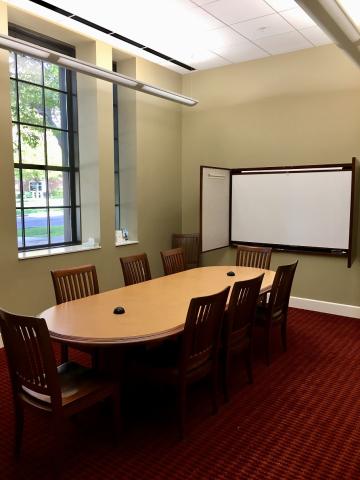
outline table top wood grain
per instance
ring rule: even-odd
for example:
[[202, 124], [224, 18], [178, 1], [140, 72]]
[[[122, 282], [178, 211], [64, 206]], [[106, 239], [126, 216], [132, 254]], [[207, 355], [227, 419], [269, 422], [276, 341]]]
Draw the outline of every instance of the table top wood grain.
[[[182, 331], [191, 298], [216, 293], [237, 281], [253, 278], [265, 272], [261, 293], [268, 292], [271, 288], [275, 272], [255, 268], [231, 266], [211, 266], [188, 270], [175, 274], [158, 278], [142, 283], [108, 291], [95, 295], [54, 306], [42, 312], [39, 316], [45, 318], [52, 338], [67, 343], [96, 345], [123, 344], [149, 341], [166, 337]], [[124, 306], [125, 314], [117, 315], [112, 312], [116, 306]], [[236, 276], [227, 276], [228, 271], [233, 271]]]

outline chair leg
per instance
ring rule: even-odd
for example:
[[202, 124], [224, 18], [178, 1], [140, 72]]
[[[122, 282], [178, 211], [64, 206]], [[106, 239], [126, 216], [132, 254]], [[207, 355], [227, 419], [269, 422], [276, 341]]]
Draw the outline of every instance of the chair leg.
[[52, 414], [52, 423], [54, 443], [54, 453], [53, 458], [54, 474], [56, 479], [60, 479], [63, 471], [65, 459], [66, 459], [65, 444], [64, 417], [61, 415]]
[[265, 340], [266, 359], [266, 362], [267, 366], [270, 366], [271, 362], [271, 329], [269, 326], [267, 329], [266, 327]]
[[68, 351], [68, 346], [65, 344], [61, 344], [61, 362], [62, 364], [68, 362], [69, 358]]
[[281, 324], [281, 334], [283, 350], [285, 353], [287, 350], [287, 325], [286, 321]]
[[229, 353], [225, 353], [224, 356], [222, 364], [222, 376], [223, 390], [225, 401], [228, 402], [230, 397], [229, 394], [229, 383], [230, 363], [230, 357]]
[[21, 405], [16, 405], [15, 408], [15, 457], [19, 457], [21, 449], [24, 423], [24, 416], [23, 409]]
[[178, 385], [178, 393], [177, 391], [178, 397], [177, 401], [178, 415], [178, 425], [180, 437], [182, 439], [184, 439], [185, 433], [185, 426], [186, 404], [186, 385], [185, 383]]
[[118, 441], [121, 430], [121, 405], [120, 388], [117, 388], [112, 395], [113, 411], [113, 430], [114, 442], [117, 443]]
[[250, 346], [245, 353], [245, 358], [244, 356], [246, 370], [247, 372], [248, 379], [248, 383], [251, 384], [253, 383], [253, 378], [252, 359], [252, 350]]
[[211, 376], [211, 380], [212, 400], [213, 414], [216, 414], [218, 411], [218, 371], [217, 364], [213, 369]]

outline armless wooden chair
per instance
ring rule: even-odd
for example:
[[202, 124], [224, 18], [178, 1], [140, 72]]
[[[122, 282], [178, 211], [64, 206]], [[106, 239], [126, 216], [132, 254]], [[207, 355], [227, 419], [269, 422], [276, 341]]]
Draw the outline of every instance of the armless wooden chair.
[[295, 263], [278, 267], [275, 276], [272, 287], [270, 292], [269, 301], [265, 306], [263, 305], [258, 306], [256, 317], [256, 324], [264, 328], [265, 332], [265, 348], [267, 365], [270, 365], [271, 361], [271, 336], [273, 326], [280, 326], [283, 350], [287, 351], [287, 322], [288, 308], [292, 284], [298, 262], [297, 260]]
[[55, 459], [60, 465], [63, 460], [60, 454], [64, 442], [64, 419], [77, 413], [107, 398], [111, 398], [113, 402], [114, 426], [116, 432], [120, 424], [120, 396], [118, 384], [97, 375], [94, 371], [73, 362], [67, 363], [57, 367], [47, 326], [45, 320], [40, 318], [15, 315], [0, 309], [0, 327], [6, 353], [12, 388], [16, 422], [15, 451], [16, 456], [20, 453], [24, 420], [24, 407], [35, 409], [47, 415], [51, 423], [51, 430], [56, 442]]
[[230, 287], [216, 294], [191, 299], [184, 328], [177, 350], [171, 349], [166, 357], [162, 352], [154, 351], [149, 354], [145, 366], [146, 378], [155, 382], [172, 385], [177, 390], [178, 416], [179, 434], [184, 438], [184, 432], [186, 405], [186, 397], [187, 385], [208, 376], [211, 380], [213, 410], [215, 414], [218, 408], [217, 388], [218, 384], [218, 360], [223, 316]]
[[257, 303], [264, 274], [252, 279], [243, 281], [236, 282], [233, 287], [227, 311], [224, 318], [223, 339], [223, 384], [225, 400], [229, 400], [229, 387], [228, 389], [231, 358], [234, 353], [243, 354], [249, 383], [253, 383], [252, 362], [253, 328]]
[[172, 248], [183, 248], [184, 252], [185, 264], [185, 269], [189, 269], [199, 267], [200, 263], [200, 237], [198, 233], [192, 234], [172, 234]]
[[241, 266], [252, 267], [264, 269], [270, 269], [270, 263], [271, 259], [272, 249], [267, 247], [259, 247], [243, 245], [237, 245], [236, 261], [236, 265]]
[[[84, 265], [77, 267], [73, 267], [65, 269], [60, 269], [51, 271], [51, 275], [57, 304], [61, 304], [70, 301], [82, 298], [99, 293], [99, 287], [95, 265]], [[77, 346], [77, 348], [88, 353], [92, 354], [93, 367], [97, 362], [97, 354], [88, 347]], [[66, 344], [61, 344], [61, 358], [62, 362], [68, 362], [68, 348]]]
[[165, 276], [168, 275], [180, 272], [185, 270], [185, 265], [184, 252], [183, 248], [176, 248], [160, 252], [162, 260], [164, 271]]
[[142, 253], [137, 255], [125, 257], [121, 257], [120, 260], [122, 268], [125, 286], [131, 285], [143, 282], [151, 279], [151, 275], [150, 268], [148, 260], [146, 253]]

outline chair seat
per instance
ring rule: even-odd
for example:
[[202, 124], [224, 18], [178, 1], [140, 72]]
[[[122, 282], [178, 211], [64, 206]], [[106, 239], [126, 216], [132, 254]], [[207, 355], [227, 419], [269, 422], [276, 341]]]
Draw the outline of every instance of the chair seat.
[[[107, 390], [106, 386], [110, 386], [110, 382], [99, 377], [97, 373], [91, 369], [74, 362], [67, 362], [57, 367], [61, 392], [62, 401], [62, 405], [65, 406], [86, 396], [102, 389]], [[40, 406], [43, 404], [42, 408], [50, 411], [50, 397], [46, 395], [42, 394], [23, 386], [23, 393], [22, 397], [26, 402], [31, 404], [34, 406]]]
[[[256, 324], [263, 326], [267, 326], [268, 322], [269, 309], [267, 305], [266, 306], [262, 306], [258, 305], [256, 309]], [[278, 311], [277, 314], [273, 312], [272, 320], [272, 324], [281, 324], [283, 321], [283, 315], [281, 311]]]

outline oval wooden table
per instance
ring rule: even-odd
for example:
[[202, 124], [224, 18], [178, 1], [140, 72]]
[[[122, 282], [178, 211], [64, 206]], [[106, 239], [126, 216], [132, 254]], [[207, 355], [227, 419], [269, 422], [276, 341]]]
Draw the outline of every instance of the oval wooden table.
[[[54, 340], [70, 344], [84, 344], [101, 346], [138, 343], [150, 341], [176, 334], [183, 330], [190, 299], [194, 297], [208, 295], [218, 292], [228, 286], [232, 286], [237, 281], [253, 278], [265, 272], [261, 290], [261, 294], [271, 290], [275, 272], [256, 268], [229, 266], [212, 266], [192, 269], [175, 274], [154, 279], [146, 282], [117, 289], [54, 306], [46, 310], [39, 315], [46, 320], [51, 336]], [[116, 306], [124, 306], [125, 314], [117, 315], [112, 312]], [[233, 271], [236, 276], [227, 276], [228, 271]]]

